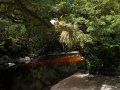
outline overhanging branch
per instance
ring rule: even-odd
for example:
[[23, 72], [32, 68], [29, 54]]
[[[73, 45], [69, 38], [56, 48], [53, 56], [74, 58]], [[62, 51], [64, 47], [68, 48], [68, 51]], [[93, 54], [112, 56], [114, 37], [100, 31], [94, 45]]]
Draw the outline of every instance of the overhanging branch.
[[21, 0], [14, 0], [16, 4], [20, 9], [22, 13], [23, 17], [24, 16], [36, 25], [47, 27], [49, 27], [49, 24], [45, 21], [39, 17], [33, 12], [27, 8], [25, 4], [23, 4]]

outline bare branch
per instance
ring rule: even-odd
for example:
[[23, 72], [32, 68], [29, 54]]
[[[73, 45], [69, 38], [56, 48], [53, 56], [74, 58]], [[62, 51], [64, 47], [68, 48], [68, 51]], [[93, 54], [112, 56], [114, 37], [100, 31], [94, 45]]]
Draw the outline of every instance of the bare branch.
[[14, 23], [23, 23], [24, 21], [25, 20], [18, 19], [12, 16], [8, 16], [6, 17]]
[[22, 0], [14, 0], [16, 4], [20, 9], [21, 11], [23, 16], [24, 16], [30, 20], [36, 25], [42, 26], [49, 27], [49, 24], [45, 21], [43, 20], [39, 17], [33, 12], [26, 7], [27, 6], [20, 1]]
[[14, 2], [9, 0], [7, 1], [8, 0], [3, 1], [5, 0], [1, 0], [0, 3], [1, 4], [14, 4]]

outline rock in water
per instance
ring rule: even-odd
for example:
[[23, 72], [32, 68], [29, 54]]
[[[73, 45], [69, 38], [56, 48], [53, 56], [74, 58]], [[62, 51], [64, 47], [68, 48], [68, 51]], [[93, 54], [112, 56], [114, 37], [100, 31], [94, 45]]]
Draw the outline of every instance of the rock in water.
[[19, 62], [22, 63], [27, 63], [25, 64], [30, 63], [31, 59], [30, 57], [26, 56], [23, 58], [19, 58]]
[[15, 66], [15, 63], [7, 63], [8, 64], [8, 68], [9, 67]]
[[25, 63], [27, 63], [25, 64], [30, 63], [31, 60], [30, 57], [26, 56], [25, 59]]

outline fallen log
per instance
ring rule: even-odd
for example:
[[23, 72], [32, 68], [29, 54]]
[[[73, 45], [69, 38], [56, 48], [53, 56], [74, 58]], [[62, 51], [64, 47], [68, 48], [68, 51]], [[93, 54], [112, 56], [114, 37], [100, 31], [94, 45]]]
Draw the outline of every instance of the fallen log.
[[50, 58], [46, 60], [39, 60], [35, 61], [25, 64], [18, 65], [20, 66], [18, 67], [25, 68], [34, 68], [42, 65], [51, 64], [62, 63], [66, 63], [77, 62], [85, 60], [84, 59], [84, 57], [82, 55], [78, 54], [76, 55], [72, 55], [62, 56], [54, 58]]
[[15, 60], [8, 62], [9, 61], [5, 62], [2, 62], [2, 64], [0, 64], [0, 69], [4, 69], [17, 68], [26, 68], [30, 69], [28, 68], [33, 68], [43, 65], [50, 64], [63, 63], [67, 63], [76, 62], [83, 61], [84, 59], [84, 58], [79, 52], [75, 51], [71, 52], [69, 52], [55, 53], [46, 55], [42, 55], [32, 59], [28, 56], [24, 57], [26, 58], [21, 58], [17, 60]]

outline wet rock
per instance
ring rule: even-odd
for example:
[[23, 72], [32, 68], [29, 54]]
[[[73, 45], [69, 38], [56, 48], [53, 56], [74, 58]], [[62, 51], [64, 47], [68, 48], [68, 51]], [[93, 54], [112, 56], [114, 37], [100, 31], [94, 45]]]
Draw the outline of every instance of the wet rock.
[[25, 59], [25, 63], [30, 63], [31, 60], [30, 57], [26, 56]]
[[20, 58], [18, 59], [20, 63], [26, 63], [26, 64], [31, 62], [31, 58], [27, 56], [23, 57], [25, 58]]
[[8, 68], [9, 67], [15, 66], [15, 63], [7, 63], [8, 64]]
[[37, 54], [32, 53], [30, 54], [29, 55], [30, 58], [34, 58], [37, 57]]
[[11, 59], [10, 58], [10, 57], [6, 55], [5, 55], [1, 57], [4, 59], [7, 60]]

